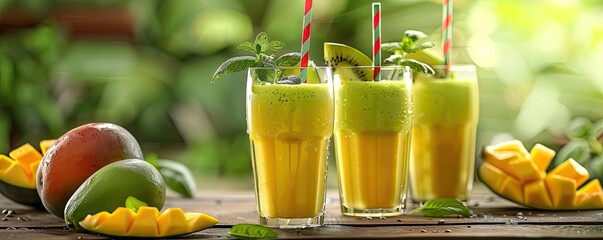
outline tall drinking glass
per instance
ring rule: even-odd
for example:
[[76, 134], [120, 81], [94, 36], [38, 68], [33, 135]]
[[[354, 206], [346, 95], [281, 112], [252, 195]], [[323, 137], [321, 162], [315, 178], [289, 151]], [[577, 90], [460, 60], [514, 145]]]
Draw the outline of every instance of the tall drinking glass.
[[405, 208], [405, 204], [412, 118], [412, 77], [408, 68], [404, 67], [381, 67], [382, 81], [362, 81], [349, 76], [355, 76], [367, 70], [373, 70], [373, 67], [351, 67], [349, 68], [338, 68], [334, 75], [335, 107], [335, 122], [334, 135], [342, 214], [350, 216], [390, 216], [401, 215]]
[[452, 65], [449, 77], [444, 77], [445, 66], [435, 66], [436, 75], [427, 75], [419, 74], [414, 84], [415, 116], [412, 135], [412, 154], [410, 166], [411, 186], [411, 198], [416, 202], [422, 202], [435, 198], [456, 198], [462, 201], [468, 200], [472, 187], [474, 175], [476, 133], [479, 113], [479, 101], [476, 68], [472, 65]]
[[256, 192], [257, 209], [261, 225], [277, 228], [301, 228], [321, 226], [324, 220], [325, 194], [328, 148], [333, 129], [333, 97], [331, 81], [332, 77], [331, 69], [327, 67], [308, 68], [308, 83], [298, 83], [299, 68], [251, 68], [248, 72], [246, 95], [247, 95], [247, 127], [250, 140]]

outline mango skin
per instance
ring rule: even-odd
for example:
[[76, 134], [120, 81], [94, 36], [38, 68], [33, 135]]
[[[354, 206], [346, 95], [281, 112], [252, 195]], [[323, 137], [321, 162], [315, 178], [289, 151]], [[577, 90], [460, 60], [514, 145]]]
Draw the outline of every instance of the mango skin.
[[124, 207], [127, 197], [132, 196], [146, 203], [150, 207], [161, 209], [164, 205], [166, 194], [166, 187], [162, 177], [158, 170], [149, 163], [143, 160], [135, 159], [128, 159], [112, 163], [102, 168], [87, 179], [74, 193], [66, 205], [64, 214], [67, 226], [76, 231], [85, 231], [79, 224], [87, 215], [105, 211], [109, 212], [113, 211], [119, 207]]
[[126, 129], [111, 123], [91, 123], [74, 128], [59, 138], [44, 156], [39, 166], [36, 180], [37, 188], [40, 198], [46, 210], [55, 216], [63, 219], [65, 206], [71, 196], [84, 181], [99, 169], [113, 162], [125, 159], [143, 159], [143, 154], [137, 141]]
[[45, 209], [40, 198], [36, 189], [25, 188], [13, 185], [0, 180], [0, 192], [5, 196], [13, 201], [24, 205], [33, 207], [37, 209], [43, 210]]

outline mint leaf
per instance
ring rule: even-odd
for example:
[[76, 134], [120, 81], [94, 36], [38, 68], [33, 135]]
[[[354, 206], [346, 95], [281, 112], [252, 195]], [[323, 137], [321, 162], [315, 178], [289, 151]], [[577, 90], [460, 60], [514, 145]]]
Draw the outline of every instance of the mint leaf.
[[171, 160], [158, 160], [156, 168], [160, 173], [163, 178], [166, 185], [172, 190], [178, 193], [182, 196], [186, 198], [194, 198], [196, 191], [196, 186], [193, 175], [187, 166], [177, 161]]
[[584, 138], [589, 135], [589, 130], [593, 127], [592, 122], [588, 118], [582, 117], [578, 117], [571, 120], [571, 121], [568, 128], [566, 132], [567, 136], [574, 139], [577, 138]]
[[244, 238], [257, 239], [273, 239], [278, 237], [277, 233], [270, 229], [259, 225], [249, 224], [236, 224], [230, 229], [229, 234], [234, 237]]
[[256, 36], [255, 45], [255, 49], [256, 53], [265, 53], [269, 50], [270, 46], [267, 35], [265, 32], [261, 32]]
[[427, 35], [422, 32], [414, 30], [409, 30], [405, 31], [403, 39], [406, 38], [407, 38], [413, 43], [421, 39], [423, 39], [427, 37]]
[[256, 58], [255, 58], [251, 56], [240, 56], [238, 57], [234, 57], [229, 59], [219, 66], [212, 78], [212, 83], [215, 83], [220, 76], [221, 75], [227, 73], [238, 72], [243, 71], [249, 68], [249, 67], [253, 67], [256, 63]]
[[383, 43], [381, 46], [381, 50], [386, 52], [393, 53], [397, 53], [397, 52], [402, 50], [402, 44], [399, 42], [392, 42], [390, 43]]
[[383, 61], [388, 62], [389, 62], [393, 63], [397, 65], [399, 65], [402, 60], [406, 60], [405, 59], [402, 55], [396, 54], [392, 54], [394, 55], [391, 55]]
[[579, 138], [572, 140], [561, 148], [557, 154], [554, 161], [556, 166], [560, 164], [570, 158], [574, 159], [575, 161], [584, 166], [590, 159], [591, 150], [588, 141], [584, 139]]
[[147, 155], [144, 158], [146, 161], [155, 167], [157, 167], [158, 156], [156, 154], [152, 153]]
[[413, 46], [410, 50], [409, 53], [412, 53], [425, 50], [426, 49], [435, 47], [435, 44], [431, 42], [427, 42], [417, 45]]
[[269, 46], [266, 52], [267, 53], [269, 54], [270, 53], [276, 52], [284, 48], [285, 46], [286, 45], [282, 42], [278, 41], [271, 41], [269, 44]]
[[148, 206], [147, 203], [144, 202], [132, 196], [129, 196], [126, 200], [125, 204], [126, 208], [129, 208], [136, 212], [141, 208], [139, 207]]
[[469, 209], [461, 202], [456, 199], [452, 198], [436, 198], [428, 201], [424, 203], [423, 207], [412, 210], [409, 214], [417, 213], [419, 212], [426, 216], [431, 217], [459, 216], [469, 217], [470, 213]]
[[248, 42], [243, 42], [237, 46], [237, 50], [238, 49], [250, 52], [256, 54], [257, 54], [254, 43]]
[[435, 74], [435, 71], [429, 65], [413, 59], [402, 59], [397, 65], [408, 66], [416, 71], [417, 71], [428, 74]]
[[299, 63], [301, 58], [301, 54], [297, 52], [292, 52], [294, 53], [288, 53], [281, 56], [275, 60], [276, 65], [280, 67], [289, 67], [294, 66]]

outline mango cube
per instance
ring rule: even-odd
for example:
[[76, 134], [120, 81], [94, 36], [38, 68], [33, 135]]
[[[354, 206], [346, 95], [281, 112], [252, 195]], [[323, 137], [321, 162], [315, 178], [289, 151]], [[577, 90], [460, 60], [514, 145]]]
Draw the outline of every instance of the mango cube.
[[490, 146], [486, 146], [484, 150], [484, 157], [486, 161], [510, 175], [517, 178], [517, 176], [513, 169], [509, 166], [510, 162], [518, 160], [525, 160], [530, 158], [529, 154], [521, 142], [517, 140], [513, 140]]
[[521, 203], [521, 201], [522, 203], [524, 198], [523, 193], [523, 189], [521, 183], [516, 179], [512, 177], [508, 176], [507, 175], [501, 186], [500, 191], [499, 193], [503, 196], [507, 197], [509, 200]]
[[603, 208], [603, 189], [599, 180], [600, 179], [594, 179], [579, 189], [576, 193], [576, 204], [577, 208], [582, 209], [598, 209]]
[[479, 170], [479, 176], [481, 176], [481, 180], [496, 191], [501, 191], [501, 188], [504, 182], [504, 181], [508, 176], [506, 173], [487, 162], [483, 162], [480, 166], [478, 172]]
[[32, 180], [17, 161], [13, 161], [12, 164], [7, 167], [0, 177], [0, 179], [1, 179], [6, 182], [13, 185], [24, 188], [35, 188], [35, 183], [30, 181], [32, 181]]
[[189, 227], [194, 231], [196, 231], [202, 229], [208, 228], [215, 225], [219, 220], [209, 215], [202, 213], [195, 213], [186, 212], [185, 217], [189, 223]]
[[5, 155], [0, 154], [0, 174], [3, 174], [4, 170], [5, 171], [11, 166], [14, 161], [14, 160]]
[[97, 226], [98, 229], [104, 229], [105, 234], [121, 236], [126, 234], [127, 228], [133, 221], [135, 213], [130, 208], [119, 207], [108, 217], [104, 221], [100, 222]]
[[182, 209], [178, 208], [170, 208], [161, 214], [158, 218], [157, 222], [159, 226], [159, 234], [161, 235], [169, 232], [170, 233], [179, 234], [188, 232], [188, 224], [186, 218]]
[[563, 176], [574, 179], [576, 181], [576, 185], [579, 186], [586, 182], [590, 176], [587, 169], [582, 166], [573, 159], [570, 158], [549, 172], [549, 175], [556, 175]]
[[529, 182], [529, 181], [543, 179], [546, 173], [539, 171], [535, 163], [527, 159], [517, 159], [509, 162], [509, 168], [514, 172], [517, 179], [522, 183]]
[[31, 144], [27, 143], [13, 150], [9, 153], [9, 156], [22, 164], [25, 168], [29, 170], [29, 165], [33, 163], [38, 162], [42, 159], [42, 156]]
[[157, 219], [160, 214], [158, 209], [154, 207], [142, 207], [137, 211], [136, 215], [128, 232], [128, 235], [140, 235], [155, 236], [159, 236], [159, 232], [157, 224]]
[[42, 156], [43, 154], [44, 156], [49, 149], [56, 141], [56, 139], [51, 139], [49, 140], [44, 140], [40, 141], [40, 148], [42, 152]]
[[539, 208], [548, 209], [552, 209], [553, 205], [549, 197], [548, 191], [544, 181], [534, 181], [524, 185], [524, 203], [529, 206], [534, 206]]
[[549, 191], [550, 195], [553, 205], [556, 209], [570, 209], [575, 206], [576, 198], [576, 183], [574, 179], [562, 176], [552, 174], [545, 177], [545, 182]]
[[535, 145], [534, 145], [530, 152], [531, 159], [536, 165], [540, 171], [545, 172], [556, 154], [557, 153], [553, 150], [541, 144], [537, 144]]

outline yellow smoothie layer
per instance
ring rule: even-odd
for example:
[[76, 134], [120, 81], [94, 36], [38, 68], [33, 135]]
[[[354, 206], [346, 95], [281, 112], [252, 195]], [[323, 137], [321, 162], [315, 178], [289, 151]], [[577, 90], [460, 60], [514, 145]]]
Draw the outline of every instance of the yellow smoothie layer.
[[435, 198], [458, 198], [466, 201], [471, 190], [471, 185], [474, 174], [475, 145], [478, 116], [478, 93], [476, 80], [443, 79], [433, 80], [418, 79], [415, 83], [414, 87], [415, 119], [413, 123], [411, 160], [410, 167], [412, 198], [416, 201], [425, 201]]
[[342, 81], [335, 89], [336, 93], [335, 132], [336, 159], [339, 179], [342, 205], [359, 212], [363, 209], [388, 209], [400, 207], [403, 203], [406, 186], [411, 124], [412, 120], [412, 103], [410, 87], [402, 81], [386, 81], [374, 82], [352, 81]]
[[263, 216], [273, 218], [304, 218], [317, 216], [322, 212], [325, 195], [325, 188], [327, 160], [327, 150], [329, 139], [332, 134], [332, 127], [333, 109], [331, 95], [327, 84], [304, 84], [300, 85], [277, 85], [253, 86], [248, 108], [248, 128], [254, 161], [254, 168], [256, 173], [259, 211]]

